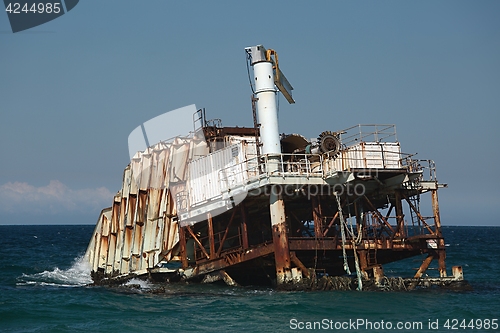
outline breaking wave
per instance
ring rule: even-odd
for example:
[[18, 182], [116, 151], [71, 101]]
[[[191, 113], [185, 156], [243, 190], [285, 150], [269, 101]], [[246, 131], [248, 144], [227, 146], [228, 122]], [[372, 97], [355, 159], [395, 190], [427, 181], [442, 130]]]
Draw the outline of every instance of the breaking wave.
[[93, 282], [90, 273], [91, 270], [88, 262], [83, 256], [75, 259], [73, 265], [69, 268], [65, 270], [62, 270], [56, 267], [54, 270], [48, 271], [47, 270], [39, 273], [31, 274], [23, 274], [18, 279], [19, 282], [15, 284], [19, 286], [26, 285], [46, 286], [67, 287], [79, 287], [87, 285]]
[[123, 286], [135, 287], [136, 286], [140, 288], [141, 289], [148, 290], [153, 288], [153, 285], [147, 281], [135, 278], [132, 278], [132, 279], [123, 284]]

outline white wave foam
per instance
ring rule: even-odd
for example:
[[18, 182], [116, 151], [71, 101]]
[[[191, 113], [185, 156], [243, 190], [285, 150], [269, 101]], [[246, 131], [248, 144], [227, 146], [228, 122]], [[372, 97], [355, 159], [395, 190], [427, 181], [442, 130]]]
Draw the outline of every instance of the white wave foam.
[[73, 265], [69, 268], [65, 270], [62, 270], [56, 267], [53, 271], [45, 271], [34, 274], [24, 274], [17, 280], [21, 281], [16, 284], [19, 285], [33, 285], [46, 286], [69, 287], [75, 287], [84, 286], [92, 283], [90, 272], [91, 270], [88, 262], [83, 256], [75, 259]]
[[126, 286], [135, 285], [139, 285], [140, 287], [140, 289], [151, 289], [152, 287], [152, 286], [148, 281], [142, 280], [135, 278], [134, 278], [123, 284]]

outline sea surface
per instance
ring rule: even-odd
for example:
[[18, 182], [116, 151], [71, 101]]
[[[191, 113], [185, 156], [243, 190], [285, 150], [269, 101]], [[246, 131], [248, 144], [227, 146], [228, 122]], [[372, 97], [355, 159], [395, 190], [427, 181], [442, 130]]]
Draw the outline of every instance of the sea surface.
[[[408, 292], [368, 292], [348, 291], [304, 292], [283, 292], [263, 287], [229, 287], [217, 285], [177, 284], [168, 285], [164, 294], [152, 294], [147, 292], [151, 285], [142, 281], [131, 281], [141, 285], [141, 289], [92, 287], [88, 268], [82, 258], [94, 226], [0, 226], [0, 332], [262, 332], [287, 332], [308, 330], [347, 332], [393, 331], [416, 332], [451, 332], [455, 331], [488, 332], [499, 331], [500, 309], [500, 227], [443, 227], [447, 248], [447, 262], [449, 274], [453, 265], [462, 265], [465, 278], [473, 287], [473, 291], [453, 291], [437, 289], [419, 290]], [[411, 276], [422, 258], [412, 258], [385, 267], [386, 276]], [[437, 271], [430, 271], [429, 275], [437, 275]]]

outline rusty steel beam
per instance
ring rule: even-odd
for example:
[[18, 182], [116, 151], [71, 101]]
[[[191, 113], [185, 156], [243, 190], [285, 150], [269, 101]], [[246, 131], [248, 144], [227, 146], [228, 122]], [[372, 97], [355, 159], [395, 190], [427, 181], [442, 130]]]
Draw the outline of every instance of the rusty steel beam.
[[210, 250], [210, 258], [213, 258], [215, 255], [215, 244], [214, 235], [213, 222], [212, 215], [209, 213], [207, 213], [207, 218], [208, 238]]
[[339, 211], [337, 211], [326, 228], [325, 229], [323, 233], [323, 237], [327, 237], [326, 236], [331, 227], [334, 223], [336, 219], [337, 219], [339, 215]]
[[388, 222], [375, 207], [365, 194], [364, 198], [372, 210], [373, 213], [375, 213], [379, 220], [383, 222], [385, 227], [389, 229], [391, 234], [394, 235], [394, 230], [390, 224]]
[[[424, 249], [422, 243], [417, 240], [421, 240], [431, 239], [427, 237], [413, 237], [411, 243], [410, 241], [404, 242], [397, 242], [389, 238], [382, 241], [366, 240], [362, 241], [360, 245], [356, 245], [356, 249], [360, 251], [363, 250], [395, 250], [402, 251], [400, 250], [415, 251]], [[338, 242], [337, 238], [330, 237], [322, 239], [322, 241], [318, 243], [315, 238], [307, 237], [289, 237], [289, 251], [314, 250], [322, 251], [323, 250], [342, 250], [342, 244]], [[345, 245], [346, 250], [353, 250], [352, 243], [349, 240]]]
[[365, 272], [367, 271], [369, 267], [368, 261], [368, 254], [369, 250], [357, 250], [359, 261], [359, 266], [361, 270], [361, 271]]
[[366, 227], [364, 218], [364, 216], [362, 220], [361, 215], [361, 213], [359, 207], [359, 202], [360, 201], [356, 200], [353, 202], [355, 215], [356, 224], [358, 232], [362, 232], [362, 237], [363, 239], [366, 235], [365, 231]]
[[187, 252], [186, 245], [185, 228], [179, 226], [179, 238], [180, 252], [182, 268], [185, 269], [188, 267]]
[[432, 204], [432, 206], [434, 218], [436, 229], [437, 234], [440, 238], [442, 236], [441, 229], [440, 215], [439, 208], [438, 197], [437, 190], [431, 190]]
[[437, 235], [437, 233], [433, 231], [431, 227], [427, 224], [424, 218], [420, 213], [418, 209], [413, 205], [407, 196], [403, 193], [402, 194], [402, 195], [411, 208], [415, 213], [419, 219], [424, 225], [431, 234], [436, 235]]
[[229, 232], [229, 229], [234, 219], [236, 213], [236, 209], [233, 208], [233, 211], [231, 216], [230, 221], [229, 221], [222, 239], [220, 243], [219, 248], [216, 253], [216, 258], [219, 257], [223, 248], [223, 245], [226, 239]]
[[273, 253], [274, 247], [269, 243], [264, 243], [257, 247], [245, 251], [241, 253], [236, 257], [234, 257], [232, 261], [227, 259], [227, 255], [223, 255], [223, 256], [210, 261], [200, 263], [196, 265], [193, 269], [193, 273], [188, 277], [190, 278], [223, 269], [236, 264], [251, 260], [268, 255]]
[[[289, 249], [293, 251], [308, 250], [334, 250], [341, 249], [341, 244], [338, 248], [337, 243], [335, 238], [324, 238], [320, 244], [313, 238], [307, 237], [301, 238], [295, 237], [289, 239]], [[348, 243], [345, 247], [347, 248]]]
[[390, 215], [391, 214], [393, 209], [394, 209], [394, 205], [392, 203], [388, 210], [386, 215], [385, 218], [387, 220], [389, 219]]
[[404, 223], [404, 217], [403, 208], [401, 200], [402, 200], [401, 193], [400, 191], [396, 190], [395, 193], [395, 198], [396, 218], [397, 223], [396, 236], [399, 237], [404, 238], [405, 236]]
[[307, 268], [297, 257], [295, 253], [296, 252], [290, 252], [290, 257], [292, 262], [301, 270], [304, 277], [309, 278], [310, 276], [309, 272]]
[[296, 230], [297, 233], [301, 231], [305, 231], [310, 237], [314, 237], [306, 227], [304, 226], [305, 222], [300, 220], [299, 219], [294, 213], [290, 211], [289, 213], [291, 217], [292, 217], [297, 221], [300, 226], [299, 229]]
[[249, 246], [248, 236], [247, 223], [248, 218], [247, 213], [247, 211], [244, 202], [242, 202], [240, 206], [241, 222], [241, 223], [242, 245], [243, 249], [247, 249]]
[[238, 286], [238, 284], [226, 271], [222, 270], [221, 270], [218, 272], [223, 281], [229, 286]]
[[198, 238], [194, 233], [189, 225], [188, 224], [185, 228], [189, 233], [194, 240], [198, 245], [202, 251], [205, 256], [209, 259], [211, 258], [209, 254], [206, 251], [203, 245], [199, 240]]
[[446, 256], [445, 243], [442, 237], [441, 225], [439, 207], [437, 189], [431, 190], [432, 204], [434, 218], [436, 230], [436, 234], [441, 237], [438, 242], [438, 269], [441, 277], [447, 277], [446, 264], [445, 260]]
[[320, 199], [316, 196], [311, 196], [312, 212], [314, 224], [314, 229], [315, 237], [319, 237], [323, 234], [322, 231], [322, 219], [321, 204]]
[[438, 256], [438, 268], [440, 275], [440, 277], [447, 277], [446, 266], [445, 260], [446, 258], [446, 253], [444, 249], [444, 243], [444, 239], [440, 239], [438, 243], [438, 246], [441, 247], [442, 245], [443, 249], [437, 250]]
[[426, 271], [434, 258], [435, 257], [431, 254], [430, 253], [422, 263], [420, 267], [414, 276], [415, 279], [421, 278], [422, 276]]

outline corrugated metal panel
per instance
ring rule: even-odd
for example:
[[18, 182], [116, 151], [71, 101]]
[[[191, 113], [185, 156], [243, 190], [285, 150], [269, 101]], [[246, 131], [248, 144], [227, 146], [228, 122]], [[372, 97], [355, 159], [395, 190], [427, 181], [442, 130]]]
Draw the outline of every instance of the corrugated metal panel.
[[324, 164], [325, 171], [346, 171], [354, 168], [361, 169], [367, 169], [371, 168], [378, 169], [401, 168], [401, 164], [400, 160], [401, 156], [400, 147], [398, 143], [385, 143], [363, 142], [356, 145], [349, 147], [341, 152], [339, 156], [334, 160], [326, 160]]
[[361, 149], [364, 154], [362, 164], [364, 168], [384, 168], [384, 163], [382, 151], [382, 145], [375, 143], [361, 143]]
[[172, 146], [171, 151], [172, 156], [169, 169], [167, 169], [170, 173], [170, 182], [174, 182], [185, 181], [186, 175], [188, 156], [189, 158], [189, 149], [190, 143], [184, 140], [177, 138]]
[[[175, 206], [169, 190], [165, 198], [165, 210], [163, 215], [164, 217], [164, 227], [162, 243], [162, 251], [167, 252], [171, 250], [179, 240], [178, 229], [177, 222], [172, 219], [172, 216], [176, 215]], [[170, 255], [165, 259], [170, 261]]]
[[152, 150], [153, 149], [149, 148], [141, 155], [142, 163], [140, 170], [140, 182], [139, 189], [142, 191], [146, 191], [149, 185], [151, 168], [150, 169], [151, 164], [152, 154]]
[[[97, 271], [98, 267], [99, 259], [100, 243], [101, 237], [100, 233], [96, 232], [92, 237], [94, 245], [91, 244], [92, 252], [90, 256], [91, 264], [92, 271]], [[100, 227], [102, 226], [101, 221], [99, 221], [98, 226]]]
[[165, 175], [165, 159], [168, 154], [163, 144], [157, 144], [153, 149], [152, 153], [151, 166], [151, 176], [149, 188], [153, 188], [158, 189], [163, 187], [163, 182]]
[[135, 216], [137, 201], [137, 195], [134, 193], [133, 195], [132, 192], [129, 196], [129, 203], [127, 213], [126, 222], [126, 226], [129, 227], [133, 227], [135, 220]]
[[163, 149], [164, 154], [163, 163], [164, 163], [163, 168], [163, 174], [164, 174], [163, 178], [163, 182], [161, 186], [161, 188], [168, 188], [170, 184], [170, 175], [171, 173], [169, 169], [171, 164], [172, 154], [172, 145], [170, 144], [163, 144], [164, 150]]
[[140, 256], [136, 255], [134, 255], [131, 257], [130, 270], [132, 272], [136, 271], [140, 269]]
[[121, 194], [122, 198], [126, 198], [129, 196], [131, 183], [131, 173], [132, 173], [130, 164], [125, 169], [123, 174], [123, 178], [122, 185]]
[[113, 233], [111, 234], [110, 234], [108, 238], [109, 240], [108, 251], [108, 255], [105, 272], [108, 274], [112, 274], [113, 270], [114, 262], [114, 257], [116, 249], [117, 238], [117, 234]]
[[104, 211], [102, 215], [101, 226], [102, 226], [101, 231], [101, 235], [99, 243], [100, 246], [99, 251], [98, 264], [98, 268], [105, 270], [106, 268], [107, 259], [108, 255], [109, 237], [110, 226], [111, 208], [110, 210]]
[[224, 191], [240, 186], [244, 185], [248, 179], [247, 170], [246, 157], [244, 148], [246, 147], [241, 143], [227, 147], [231, 149], [231, 158], [226, 164], [219, 173], [219, 177], [221, 184], [221, 189]]
[[141, 160], [137, 157], [139, 153], [137, 153], [131, 161], [130, 166], [130, 182], [129, 195], [134, 194], [136, 195], [138, 192], [138, 180], [137, 178], [140, 173]]
[[144, 242], [143, 251], [146, 252], [155, 249], [155, 243], [157, 228], [158, 230], [159, 213], [162, 190], [158, 189], [150, 189], [149, 192], [148, 205], [148, 209], [146, 223], [145, 238]]
[[94, 230], [94, 233], [89, 244], [86, 255], [91, 265], [92, 271], [97, 271], [99, 263], [99, 256], [101, 244], [100, 245], [101, 240], [102, 224], [103, 218], [103, 214], [111, 209], [109, 208], [101, 211], [101, 212]]
[[219, 151], [202, 158], [195, 160], [190, 163], [188, 168], [189, 172], [188, 180], [189, 198], [189, 205], [192, 206], [198, 203], [203, 202], [220, 194], [220, 190], [217, 185], [217, 174], [213, 170], [213, 155], [218, 153], [220, 155]]
[[382, 147], [384, 151], [383, 156], [384, 154], [384, 159], [385, 167], [388, 168], [400, 168], [402, 167], [401, 160], [401, 148], [399, 144], [400, 143], [385, 143]]
[[121, 199], [121, 195], [117, 194], [114, 198], [111, 214], [111, 220], [110, 233], [108, 239], [109, 244], [108, 245], [108, 254], [105, 272], [110, 275], [113, 271], [114, 261], [117, 248], [117, 238], [120, 229], [119, 225], [120, 211]]
[[132, 227], [126, 227], [124, 230], [124, 242], [123, 246], [122, 259], [120, 267], [120, 272], [121, 274], [125, 274], [129, 272], [130, 267], [131, 251], [131, 247], [133, 239], [134, 228]]
[[246, 164], [246, 170], [248, 179], [254, 178], [259, 176], [258, 162], [257, 147], [255, 141], [242, 141], [243, 147], [242, 145], [244, 155], [244, 159]]
[[123, 197], [121, 199], [119, 216], [119, 220], [117, 234], [116, 248], [115, 251], [113, 265], [113, 272], [119, 272], [121, 267], [122, 255], [124, 235], [123, 228], [125, 228], [125, 214], [127, 207], [127, 198]]
[[187, 207], [187, 193], [186, 189], [187, 163], [189, 159], [196, 159], [207, 152], [207, 146], [203, 140], [192, 141], [177, 138], [175, 144], [159, 143], [142, 153], [138, 152], [124, 171], [121, 191], [115, 196], [112, 208], [102, 212], [87, 251], [87, 257], [92, 266], [92, 270], [96, 271], [100, 268], [109, 276], [137, 271], [143, 272], [147, 268], [153, 268], [159, 261], [164, 260], [162, 253], [167, 253], [168, 260], [176, 254], [167, 252], [178, 244], [178, 223], [171, 218], [177, 213], [176, 205]]
[[[159, 211], [161, 202], [162, 192], [161, 186], [163, 182], [164, 174], [164, 166], [165, 154], [163, 150], [154, 149], [152, 154], [151, 163], [151, 179], [148, 191], [148, 200], [144, 236], [143, 253], [147, 253], [151, 251], [160, 250], [155, 248], [156, 236], [160, 228], [158, 224], [159, 220]], [[148, 258], [148, 268], [150, 261]], [[157, 148], [159, 148], [157, 144]]]
[[190, 144], [189, 157], [189, 161], [192, 161], [205, 156], [209, 154], [209, 151], [208, 146], [206, 142], [203, 137], [203, 139], [195, 139], [191, 140]]

